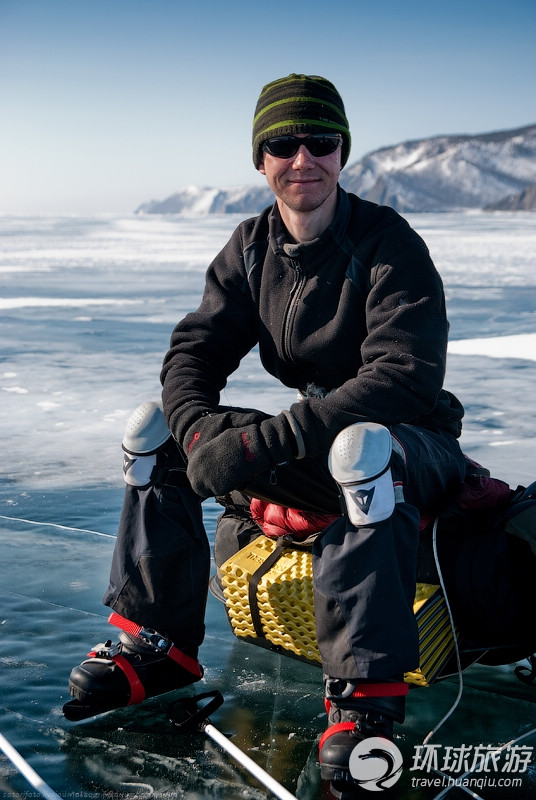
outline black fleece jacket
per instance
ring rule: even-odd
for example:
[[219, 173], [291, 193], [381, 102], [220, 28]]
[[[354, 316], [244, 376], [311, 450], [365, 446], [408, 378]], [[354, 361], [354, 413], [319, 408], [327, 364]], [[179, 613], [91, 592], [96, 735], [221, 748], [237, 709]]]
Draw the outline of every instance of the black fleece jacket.
[[[396, 211], [366, 201], [339, 189], [337, 213], [331, 226], [315, 241], [293, 244], [275, 205], [241, 224], [208, 269], [203, 299], [198, 310], [187, 315], [174, 329], [162, 371], [164, 414], [179, 444], [188, 426], [205, 411], [216, 411], [224, 385], [241, 360], [257, 343], [264, 368], [284, 384], [307, 395], [290, 409], [304, 436], [308, 456], [327, 450], [336, 434], [350, 423], [370, 420], [386, 425], [405, 423], [443, 430], [459, 437], [463, 408], [455, 397], [443, 389], [448, 331], [443, 286], [424, 242]], [[311, 387], [320, 388], [324, 397], [312, 396]]]

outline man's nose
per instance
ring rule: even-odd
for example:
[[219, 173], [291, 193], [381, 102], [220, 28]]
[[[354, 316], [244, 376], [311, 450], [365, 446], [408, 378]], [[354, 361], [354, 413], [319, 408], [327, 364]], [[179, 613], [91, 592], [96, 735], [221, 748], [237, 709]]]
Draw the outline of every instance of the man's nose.
[[293, 165], [292, 165], [294, 169], [302, 169], [306, 166], [313, 164], [313, 158], [308, 150], [305, 145], [300, 145], [300, 146], [294, 158]]

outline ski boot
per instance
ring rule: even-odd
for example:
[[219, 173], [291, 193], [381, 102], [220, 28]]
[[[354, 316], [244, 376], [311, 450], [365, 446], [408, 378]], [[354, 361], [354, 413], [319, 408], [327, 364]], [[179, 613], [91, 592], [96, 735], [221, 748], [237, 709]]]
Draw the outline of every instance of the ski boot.
[[[363, 780], [353, 767], [352, 754], [362, 741], [374, 738], [370, 750], [357, 758], [363, 759], [375, 757], [385, 761], [385, 769], [378, 781], [378, 788], [383, 788], [398, 779], [398, 771], [401, 767], [401, 758], [393, 757], [391, 750], [397, 750], [393, 744], [393, 721], [404, 722], [405, 697], [409, 688], [403, 681], [375, 683], [361, 682], [357, 683], [325, 677], [325, 702], [329, 726], [320, 739], [319, 746], [320, 771], [322, 780], [330, 782], [330, 794], [338, 800], [353, 798], [359, 793]], [[376, 738], [383, 740], [376, 743]]]
[[132, 623], [113, 612], [108, 619], [110, 623], [122, 628], [118, 643], [113, 645], [111, 640], [97, 646], [88, 654], [88, 658], [72, 670], [69, 681], [69, 692], [74, 699], [63, 706], [63, 712], [67, 719], [80, 720], [117, 708], [140, 703], [145, 699], [187, 686], [201, 679], [203, 675], [203, 670], [197, 659], [181, 651], [170, 641], [153, 630]]

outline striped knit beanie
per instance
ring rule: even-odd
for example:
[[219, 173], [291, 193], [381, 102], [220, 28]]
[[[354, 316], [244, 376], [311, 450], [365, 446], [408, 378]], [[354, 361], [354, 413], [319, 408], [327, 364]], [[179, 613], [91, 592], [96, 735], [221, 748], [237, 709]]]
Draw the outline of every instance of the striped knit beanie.
[[303, 133], [341, 133], [343, 137], [341, 160], [341, 167], [347, 162], [350, 150], [351, 138], [342, 98], [333, 84], [320, 76], [311, 76], [299, 74], [292, 74], [287, 77], [276, 80], [264, 86], [257, 103], [253, 125], [253, 161], [257, 169], [263, 159], [262, 144], [270, 137]]

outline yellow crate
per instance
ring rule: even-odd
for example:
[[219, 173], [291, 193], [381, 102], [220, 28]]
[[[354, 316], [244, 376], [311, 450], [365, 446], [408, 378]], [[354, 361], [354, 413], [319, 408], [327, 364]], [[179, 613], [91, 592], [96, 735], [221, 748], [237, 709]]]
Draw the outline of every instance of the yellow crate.
[[[322, 664], [317, 644], [313, 592], [312, 557], [310, 550], [287, 547], [267, 537], [261, 536], [242, 549], [221, 566], [218, 573], [223, 589], [229, 619], [235, 636], [262, 643], [266, 640], [273, 649], [280, 649], [317, 665]], [[414, 607], [419, 634], [420, 665], [418, 669], [405, 675], [406, 683], [425, 686], [433, 682], [454, 651], [454, 640], [446, 604], [440, 588], [434, 585], [417, 583]], [[275, 560], [266, 570], [266, 559]]]

